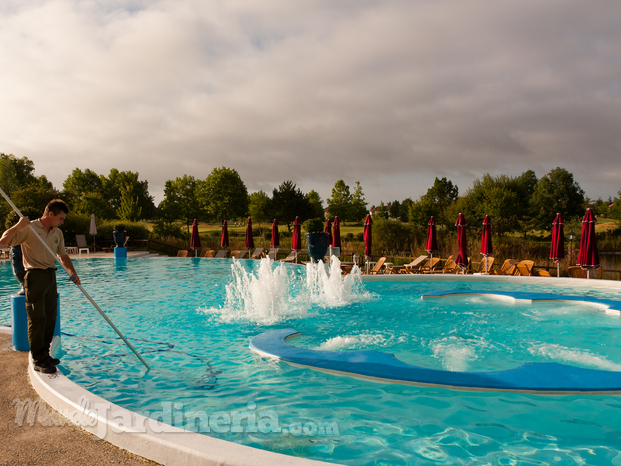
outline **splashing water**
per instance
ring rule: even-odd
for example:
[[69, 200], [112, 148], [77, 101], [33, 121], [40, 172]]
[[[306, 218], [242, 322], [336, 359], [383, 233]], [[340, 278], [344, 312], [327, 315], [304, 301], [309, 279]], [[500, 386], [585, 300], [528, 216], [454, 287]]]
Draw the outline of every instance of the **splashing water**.
[[343, 276], [341, 275], [340, 260], [335, 256], [333, 256], [328, 274], [323, 262], [313, 263], [306, 264], [306, 281], [308, 297], [312, 303], [324, 307], [335, 307], [359, 301], [361, 298], [365, 299], [370, 296], [362, 290], [361, 271], [355, 264], [350, 274]]
[[284, 264], [275, 265], [270, 258], [262, 258], [256, 274], [244, 269], [239, 261], [234, 261], [232, 265], [232, 280], [226, 287], [226, 302], [222, 308], [206, 310], [218, 313], [223, 321], [242, 320], [268, 324], [294, 317], [308, 317], [312, 307], [331, 308], [370, 299], [372, 295], [363, 289], [360, 269], [355, 265], [350, 275], [342, 276], [339, 259], [333, 256], [329, 274], [323, 262], [306, 265], [306, 277], [302, 274], [297, 274]]

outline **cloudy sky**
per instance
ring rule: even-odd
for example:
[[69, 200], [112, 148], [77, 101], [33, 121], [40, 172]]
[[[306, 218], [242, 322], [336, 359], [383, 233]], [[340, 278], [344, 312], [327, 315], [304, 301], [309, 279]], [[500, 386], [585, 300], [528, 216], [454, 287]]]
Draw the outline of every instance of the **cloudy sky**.
[[517, 175], [532, 168], [540, 178], [557, 165], [569, 169], [591, 198], [614, 196], [621, 187], [621, 1], [609, 0], [592, 2], [565, 0], [328, 0], [180, 0], [144, 1], [1, 0], [0, 5], [0, 151], [34, 160], [37, 174], [45, 174], [58, 188], [75, 167], [107, 174], [112, 167], [139, 172], [159, 202], [165, 181], [186, 174], [204, 179], [215, 166], [236, 168], [250, 191], [269, 190], [289, 178], [305, 191], [318, 190], [325, 201], [336, 180], [343, 178], [351, 187], [359, 179], [370, 203], [417, 197], [428, 189], [436, 176], [449, 178], [464, 192], [482, 173]]

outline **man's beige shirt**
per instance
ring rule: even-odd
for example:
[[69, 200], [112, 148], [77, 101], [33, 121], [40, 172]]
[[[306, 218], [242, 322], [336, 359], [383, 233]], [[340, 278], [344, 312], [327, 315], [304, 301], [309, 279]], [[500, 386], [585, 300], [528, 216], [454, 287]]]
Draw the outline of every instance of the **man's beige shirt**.
[[55, 258], [35, 236], [36, 233], [45, 241], [52, 251], [61, 256], [66, 254], [63, 234], [61, 230], [57, 228], [53, 228], [48, 232], [39, 219], [30, 222], [31, 228], [30, 227], [16, 233], [11, 240], [11, 245], [14, 246], [21, 244], [22, 248], [24, 266], [26, 270], [37, 269], [45, 269], [55, 267]]

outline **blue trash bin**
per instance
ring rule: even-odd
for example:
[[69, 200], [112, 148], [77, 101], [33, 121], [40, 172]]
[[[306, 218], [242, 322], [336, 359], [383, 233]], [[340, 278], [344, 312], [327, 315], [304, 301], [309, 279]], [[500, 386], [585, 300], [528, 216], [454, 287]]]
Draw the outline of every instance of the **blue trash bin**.
[[127, 258], [127, 248], [125, 247], [118, 247], [118, 246], [114, 248], [114, 257], [117, 258]]
[[[29, 351], [30, 349], [28, 338], [28, 319], [27, 315], [24, 295], [10, 295], [11, 303], [12, 329], [12, 339], [13, 349], [19, 351]], [[57, 314], [56, 323], [54, 331], [54, 336], [60, 336], [60, 299], [58, 296], [57, 301]]]

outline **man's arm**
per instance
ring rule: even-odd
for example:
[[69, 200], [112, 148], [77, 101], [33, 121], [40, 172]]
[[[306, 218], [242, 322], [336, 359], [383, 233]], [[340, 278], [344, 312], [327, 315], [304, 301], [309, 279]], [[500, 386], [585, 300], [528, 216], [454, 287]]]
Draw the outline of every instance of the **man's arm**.
[[30, 221], [28, 217], [22, 217], [18, 223], [12, 227], [5, 231], [0, 239], [0, 245], [7, 245], [11, 243], [11, 241], [17, 232], [22, 231], [28, 228], [30, 224]]
[[81, 283], [79, 278], [75, 270], [72, 262], [69, 256], [69, 255], [64, 255], [59, 256], [59, 258], [62, 263], [71, 273], [71, 275], [70, 280], [74, 282], [77, 286]]

